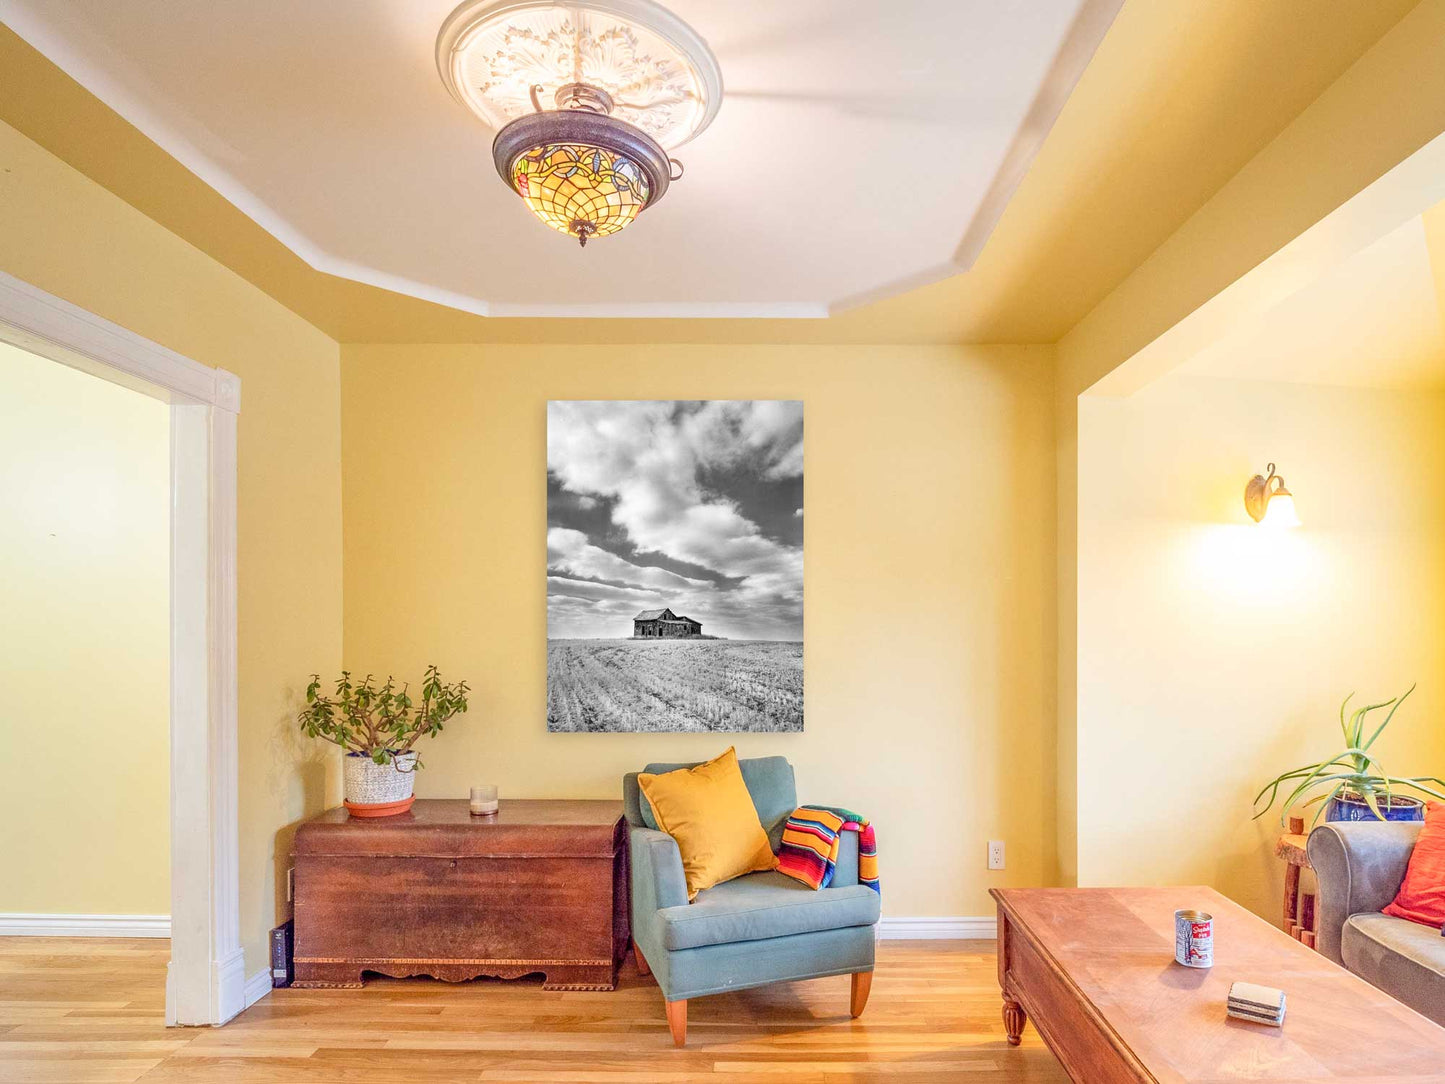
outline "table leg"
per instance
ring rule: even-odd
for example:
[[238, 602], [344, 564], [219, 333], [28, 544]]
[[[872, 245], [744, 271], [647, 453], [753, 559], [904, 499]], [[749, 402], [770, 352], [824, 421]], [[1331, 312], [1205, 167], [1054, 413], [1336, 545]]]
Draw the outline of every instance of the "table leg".
[[1289, 863], [1286, 867], [1283, 907], [1283, 929], [1293, 935], [1293, 928], [1298, 922], [1300, 867]]
[[1301, 893], [1300, 898], [1299, 921], [1299, 939], [1309, 947], [1314, 947], [1317, 922], [1316, 915], [1316, 896], [1311, 893]]
[[1003, 1003], [1002, 1012], [1009, 1045], [1015, 1046], [1019, 1045], [1026, 1020], [1026, 1012], [1020, 1003], [1006, 997]]

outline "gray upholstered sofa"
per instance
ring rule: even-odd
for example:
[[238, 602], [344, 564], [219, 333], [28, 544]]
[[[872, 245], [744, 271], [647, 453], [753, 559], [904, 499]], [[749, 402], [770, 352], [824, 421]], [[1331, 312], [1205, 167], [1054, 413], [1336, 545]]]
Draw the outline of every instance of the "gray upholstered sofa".
[[[843, 833], [832, 886], [815, 891], [778, 872], [755, 872], [702, 891], [689, 905], [679, 847], [672, 837], [658, 830], [641, 798], [636, 772], [623, 779], [624, 804], [630, 837], [631, 919], [637, 963], [643, 974], [653, 974], [662, 991], [672, 1035], [679, 1047], [685, 1042], [688, 999], [783, 981], [852, 974], [851, 1011], [856, 1018], [866, 1004], [874, 963], [874, 926], [880, 917], [879, 894], [858, 882], [858, 843], [856, 833]], [[784, 757], [740, 759], [741, 774], [775, 853], [786, 821], [797, 805], [793, 768]], [[696, 764], [653, 763], [643, 770], [657, 774]]]
[[1319, 884], [1317, 900], [1317, 948], [1325, 955], [1436, 1022], [1445, 1025], [1445, 938], [1438, 929], [1380, 913], [1398, 894], [1422, 822], [1327, 822], [1309, 834], [1307, 852]]

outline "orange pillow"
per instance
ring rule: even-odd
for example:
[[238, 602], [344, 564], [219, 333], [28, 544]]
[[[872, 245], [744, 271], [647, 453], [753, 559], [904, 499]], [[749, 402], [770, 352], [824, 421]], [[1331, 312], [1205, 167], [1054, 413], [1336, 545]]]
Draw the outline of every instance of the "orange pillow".
[[639, 787], [651, 806], [659, 828], [675, 838], [681, 854], [689, 901], [701, 890], [753, 871], [775, 869], [777, 862], [742, 776], [733, 747], [718, 757], [697, 767], [658, 774], [641, 773], [638, 777]]
[[1431, 801], [1427, 804], [1425, 824], [1417, 839], [1409, 861], [1406, 874], [1395, 900], [1385, 908], [1383, 913], [1437, 928], [1445, 927], [1445, 804]]

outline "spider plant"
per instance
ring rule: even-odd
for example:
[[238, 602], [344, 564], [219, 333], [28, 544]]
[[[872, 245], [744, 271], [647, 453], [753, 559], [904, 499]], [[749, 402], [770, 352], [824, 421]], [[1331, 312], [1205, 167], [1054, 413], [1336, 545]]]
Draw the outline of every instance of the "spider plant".
[[[1280, 820], [1283, 826], [1289, 810], [1296, 802], [1315, 791], [1303, 804], [1319, 804], [1310, 825], [1316, 823], [1332, 798], [1341, 797], [1363, 801], [1379, 820], [1386, 819], [1380, 807], [1381, 798], [1387, 807], [1392, 804], [1394, 787], [1406, 788], [1445, 801], [1445, 795], [1428, 784], [1445, 788], [1445, 780], [1430, 776], [1402, 777], [1389, 775], [1370, 750], [1414, 688], [1414, 684], [1403, 695], [1386, 701], [1357, 708], [1346, 718], [1347, 707], [1355, 694], [1346, 697], [1340, 708], [1340, 724], [1346, 748], [1331, 759], [1303, 766], [1279, 775], [1264, 786], [1254, 800], [1256, 819], [1273, 807], [1283, 788], [1290, 788], [1281, 808]], [[1389, 709], [1382, 722], [1366, 738], [1364, 732], [1372, 712]]]

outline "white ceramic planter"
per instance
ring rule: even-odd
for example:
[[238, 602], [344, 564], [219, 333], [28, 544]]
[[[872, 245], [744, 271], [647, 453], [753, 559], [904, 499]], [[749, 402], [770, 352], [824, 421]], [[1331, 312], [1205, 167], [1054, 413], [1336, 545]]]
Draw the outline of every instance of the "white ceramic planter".
[[409, 752], [394, 758], [391, 764], [378, 764], [366, 755], [350, 753], [343, 758], [345, 804], [353, 815], [366, 816], [387, 815], [403, 812], [411, 806], [413, 799], [414, 778], [417, 756], [416, 752]]

